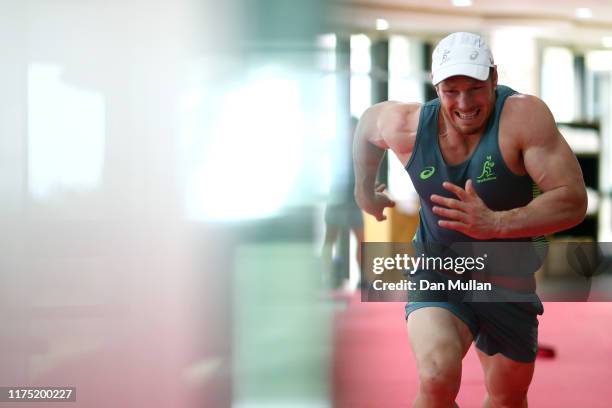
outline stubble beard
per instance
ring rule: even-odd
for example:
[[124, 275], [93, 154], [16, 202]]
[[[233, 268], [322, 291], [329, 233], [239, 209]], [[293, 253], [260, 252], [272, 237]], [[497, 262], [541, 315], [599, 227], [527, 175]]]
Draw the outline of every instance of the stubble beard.
[[485, 119], [482, 123], [469, 126], [461, 126], [447, 117], [448, 113], [444, 111], [443, 115], [444, 125], [447, 128], [441, 133], [447, 133], [449, 124], [454, 130], [456, 132], [461, 136], [465, 136], [465, 137], [481, 133], [484, 129], [486, 125], [487, 121]]

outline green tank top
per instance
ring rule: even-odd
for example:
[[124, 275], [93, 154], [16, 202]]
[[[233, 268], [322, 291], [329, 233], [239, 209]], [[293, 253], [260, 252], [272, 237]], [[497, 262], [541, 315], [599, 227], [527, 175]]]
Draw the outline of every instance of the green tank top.
[[[460, 232], [439, 227], [437, 221], [441, 218], [432, 212], [433, 202], [429, 199], [432, 194], [456, 198], [452, 193], [442, 187], [443, 182], [448, 181], [464, 188], [467, 179], [472, 179], [476, 191], [489, 208], [496, 211], [507, 210], [527, 205], [532, 199], [540, 193], [538, 187], [528, 175], [520, 176], [513, 174], [504, 162], [499, 146], [499, 120], [507, 97], [516, 93], [512, 88], [497, 85], [495, 107], [489, 118], [485, 129], [474, 151], [468, 159], [457, 165], [447, 165], [442, 156], [438, 139], [438, 117], [441, 103], [437, 98], [422, 105], [415, 144], [411, 157], [405, 168], [409, 175], [420, 198], [419, 226], [414, 241], [447, 244], [476, 241], [476, 240]], [[543, 237], [494, 241], [546, 241]]]

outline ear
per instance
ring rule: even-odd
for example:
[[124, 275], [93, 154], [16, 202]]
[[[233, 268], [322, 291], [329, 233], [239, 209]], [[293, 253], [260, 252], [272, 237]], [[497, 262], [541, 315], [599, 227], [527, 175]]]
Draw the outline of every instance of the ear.
[[[435, 84], [437, 85], [433, 85], [435, 91], [439, 98], [440, 95], [439, 94], [438, 88], [439, 84]], [[430, 73], [429, 78], [430, 76], [430, 83], [433, 79], [433, 74]]]
[[498, 78], [497, 65], [495, 65], [493, 66], [492, 79], [493, 83], [493, 87], [496, 88], [498, 82]]

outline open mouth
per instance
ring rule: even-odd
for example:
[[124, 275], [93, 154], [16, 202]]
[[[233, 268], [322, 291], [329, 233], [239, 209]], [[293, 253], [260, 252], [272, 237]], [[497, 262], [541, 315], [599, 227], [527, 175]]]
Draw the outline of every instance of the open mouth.
[[456, 111], [455, 110], [455, 115], [459, 118], [463, 120], [470, 120], [476, 118], [480, 111], [480, 109], [475, 109], [475, 110], [471, 112], [463, 113]]

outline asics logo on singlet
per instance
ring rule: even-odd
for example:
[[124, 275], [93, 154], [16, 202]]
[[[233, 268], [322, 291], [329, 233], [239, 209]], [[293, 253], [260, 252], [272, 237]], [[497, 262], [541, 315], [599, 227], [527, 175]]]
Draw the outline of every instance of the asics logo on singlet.
[[424, 168], [419, 175], [419, 177], [423, 180], [425, 180], [431, 177], [435, 172], [435, 167], [433, 166], [429, 166], [425, 168]]

